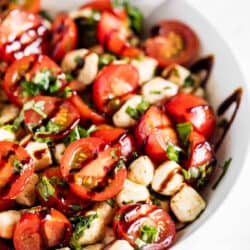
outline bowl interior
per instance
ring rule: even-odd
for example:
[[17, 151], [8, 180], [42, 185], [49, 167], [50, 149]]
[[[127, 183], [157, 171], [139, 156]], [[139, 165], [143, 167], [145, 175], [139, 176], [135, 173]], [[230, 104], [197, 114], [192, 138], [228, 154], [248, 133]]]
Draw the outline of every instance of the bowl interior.
[[[203, 214], [196, 221], [179, 233], [178, 238], [180, 238], [174, 248], [178, 245], [182, 245], [182, 241], [205, 222], [217, 209], [223, 201], [236, 181], [239, 174], [244, 164], [245, 156], [246, 156], [250, 139], [248, 115], [249, 96], [248, 89], [238, 65], [232, 53], [226, 43], [204, 17], [185, 0], [163, 0], [155, 1], [143, 0], [132, 1], [139, 6], [142, 11], [146, 14], [147, 18], [145, 24], [147, 28], [151, 27], [160, 20], [165, 19], [178, 19], [183, 21], [189, 25], [198, 33], [202, 46], [202, 55], [215, 54], [215, 63], [210, 80], [207, 87], [208, 94], [210, 101], [216, 110], [219, 104], [237, 88], [240, 86], [243, 88], [243, 96], [241, 105], [235, 120], [220, 149], [217, 155], [219, 162], [223, 162], [232, 156], [232, 162], [226, 175], [216, 190], [208, 192], [206, 196], [207, 204], [207, 208]], [[59, 6], [57, 0], [43, 0], [43, 7], [47, 10], [54, 12], [75, 9], [85, 1], [82, 0], [70, 0], [61, 1]]]

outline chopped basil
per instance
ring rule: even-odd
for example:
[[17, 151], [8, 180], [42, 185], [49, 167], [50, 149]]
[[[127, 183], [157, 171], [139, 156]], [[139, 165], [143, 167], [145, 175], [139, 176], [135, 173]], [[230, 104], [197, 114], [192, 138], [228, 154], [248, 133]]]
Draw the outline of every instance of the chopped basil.
[[144, 224], [146, 225], [141, 226], [139, 230], [140, 238], [143, 242], [148, 243], [152, 243], [156, 241], [157, 239], [158, 232], [157, 227], [152, 226], [150, 225]]
[[36, 135], [43, 134], [57, 134], [62, 130], [62, 126], [51, 121], [49, 121], [46, 125], [39, 127], [36, 131]]
[[56, 176], [52, 176], [49, 180], [52, 184], [63, 187], [64, 188], [68, 188], [68, 183], [64, 180], [63, 179]]
[[101, 68], [109, 64], [115, 60], [116, 60], [116, 56], [112, 54], [106, 53], [105, 53], [99, 56], [99, 68]]
[[126, 112], [131, 118], [136, 120], [147, 110], [150, 105], [150, 103], [144, 100], [143, 100], [136, 106], [138, 107], [134, 108], [130, 106], [129, 106], [126, 108]]
[[77, 211], [81, 211], [82, 209], [82, 207], [78, 204], [71, 204], [70, 207], [72, 210]]
[[22, 90], [22, 94], [24, 97], [28, 97], [35, 96], [42, 93], [54, 94], [55, 93], [60, 89], [61, 85], [61, 83], [58, 77], [51, 74], [52, 70], [44, 70], [36, 73], [36, 74], [31, 81], [21, 81]]
[[185, 146], [189, 145], [188, 144], [188, 142], [189, 136], [192, 130], [192, 124], [189, 122], [185, 122], [187, 123], [180, 123], [176, 125], [176, 128], [180, 139], [182, 144]]
[[219, 178], [218, 179], [212, 187], [213, 190], [215, 190], [225, 175], [232, 161], [232, 158], [229, 158], [229, 159], [225, 161], [222, 167], [222, 171], [223, 171]]
[[191, 75], [190, 75], [185, 78], [183, 87], [185, 88], [186, 87], [193, 87], [195, 85], [195, 81], [193, 79]]
[[127, 12], [129, 21], [129, 25], [130, 27], [135, 33], [139, 35], [142, 33], [142, 29], [143, 15], [141, 11], [137, 8], [131, 5], [129, 1], [125, 0], [112, 0], [112, 4], [114, 8], [120, 8], [124, 7]]
[[158, 90], [152, 90], [151, 89], [150, 94], [160, 95], [162, 92]]
[[50, 197], [54, 195], [55, 191], [55, 190], [53, 186], [50, 182], [50, 181], [46, 176], [42, 176], [42, 177], [39, 182], [37, 186], [38, 191], [41, 197], [46, 201], [48, 201]]
[[106, 202], [110, 207], [114, 208], [115, 206], [115, 201], [113, 199], [110, 199], [106, 200]]
[[85, 138], [90, 136], [90, 134], [94, 132], [98, 129], [96, 125], [92, 125], [87, 129], [85, 129], [79, 126], [78, 128], [79, 130], [80, 136], [81, 138]]
[[20, 161], [17, 159], [16, 158], [13, 162], [14, 172], [17, 173], [21, 173], [24, 167], [24, 164]]
[[66, 89], [65, 87], [61, 96], [64, 98], [68, 98], [72, 96], [73, 92], [73, 91], [70, 87], [66, 87]]
[[171, 143], [168, 143], [167, 146], [166, 152], [168, 159], [176, 162], [179, 162], [180, 158], [180, 154], [182, 153], [182, 150], [178, 147]]
[[140, 115], [137, 109], [130, 106], [129, 105], [126, 109], [126, 112], [132, 119], [137, 120], [138, 119]]
[[115, 167], [115, 170], [114, 171], [116, 172], [120, 170], [121, 168], [125, 167], [125, 163], [121, 158], [117, 163]]
[[70, 245], [73, 247], [79, 247], [79, 245], [78, 241], [84, 234], [85, 230], [89, 228], [94, 220], [98, 218], [98, 214], [96, 213], [88, 216], [84, 216], [76, 217], [71, 218], [71, 220], [75, 226], [73, 234], [70, 241]]

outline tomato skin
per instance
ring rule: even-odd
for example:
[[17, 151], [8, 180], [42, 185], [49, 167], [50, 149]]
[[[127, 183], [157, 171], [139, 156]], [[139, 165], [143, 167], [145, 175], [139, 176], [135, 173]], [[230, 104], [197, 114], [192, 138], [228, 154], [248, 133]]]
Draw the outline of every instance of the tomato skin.
[[[24, 10], [19, 9], [15, 9], [10, 11], [0, 25], [0, 59], [7, 62], [12, 62], [25, 56], [33, 54], [38, 54], [47, 53], [48, 49], [48, 39], [49, 31], [47, 26], [44, 21], [41, 17], [37, 15]], [[15, 25], [18, 23], [20, 25]]]
[[13, 209], [16, 207], [16, 203], [15, 200], [0, 199], [0, 212]]
[[[3, 86], [6, 94], [11, 101], [17, 105], [21, 106], [25, 103], [32, 98], [32, 96], [28, 97], [22, 95], [22, 88], [19, 81], [24, 80], [30, 82], [36, 74], [37, 72], [41, 72], [45, 70], [49, 70], [53, 69], [53, 72], [50, 73], [59, 80], [60, 84], [58, 91], [59, 92], [66, 87], [67, 83], [65, 76], [60, 67], [52, 60], [48, 57], [44, 55], [30, 55], [17, 60], [10, 65], [7, 70], [4, 79], [4, 84]], [[49, 94], [44, 92], [39, 94]]]
[[[53, 181], [52, 184], [55, 190], [55, 194], [48, 199], [48, 201], [44, 200], [40, 195], [38, 191], [38, 197], [40, 202], [43, 206], [55, 208], [65, 214], [70, 216], [75, 214], [76, 212], [72, 207], [72, 205], [75, 205], [79, 207], [79, 211], [83, 210], [91, 204], [89, 201], [84, 200], [80, 199], [76, 196], [70, 191], [69, 187], [62, 186], [53, 184]], [[63, 180], [59, 167], [53, 167], [44, 171], [42, 175], [45, 176], [50, 179], [51, 177], [55, 178], [55, 177], [59, 180]]]
[[215, 125], [215, 115], [212, 109], [205, 100], [199, 97], [189, 94], [184, 93], [180, 93], [175, 96], [168, 102], [166, 103], [165, 108], [166, 106], [166, 111], [173, 119], [176, 123], [191, 122], [197, 132], [201, 134], [206, 138], [209, 139], [212, 135], [214, 131]]
[[190, 147], [189, 151], [190, 151], [189, 155], [189, 159], [183, 163], [184, 168], [189, 168], [194, 167], [198, 168], [205, 164], [210, 163], [212, 163], [215, 159], [215, 157], [213, 149], [211, 145], [206, 140], [206, 138], [200, 134], [194, 131], [192, 131], [189, 136], [189, 143]]
[[39, 214], [35, 213], [26, 213], [24, 214], [23, 214], [20, 220], [17, 224], [14, 233], [13, 241], [16, 250], [31, 250], [29, 249], [36, 250], [42, 250], [43, 248], [43, 243], [42, 238], [40, 234], [40, 228], [41, 218]]
[[[0, 158], [1, 156], [0, 165], [1, 163], [0, 176], [1, 176], [0, 181], [1, 196], [4, 200], [8, 200], [13, 199], [22, 191], [27, 182], [28, 182], [34, 171], [34, 166], [31, 158], [25, 150], [25, 149], [17, 144], [12, 142], [2, 141], [0, 143]], [[14, 161], [17, 160], [22, 163], [24, 168], [21, 172], [15, 173]], [[7, 204], [3, 204], [3, 206], [8, 205], [8, 201]]]
[[164, 250], [169, 248], [173, 244], [176, 232], [175, 225], [173, 221], [169, 215], [163, 210], [155, 206], [146, 204], [132, 204], [126, 205], [120, 208], [116, 214], [115, 219], [113, 224], [113, 228], [118, 238], [122, 238], [128, 241], [132, 246], [136, 247], [135, 242], [140, 235], [139, 231], [141, 226], [148, 224], [157, 227], [158, 231], [158, 238], [156, 242], [144, 244], [146, 245], [141, 247], [144, 250]]
[[55, 61], [59, 62], [62, 60], [66, 53], [76, 48], [77, 47], [78, 33], [77, 27], [73, 20], [67, 15], [63, 14], [57, 16], [52, 25], [52, 29], [51, 31], [53, 35], [52, 37], [51, 46], [52, 57]]
[[102, 69], [98, 75], [94, 83], [93, 88], [93, 99], [97, 108], [101, 111], [107, 113], [113, 111], [108, 107], [107, 102], [113, 99], [118, 98], [120, 99], [126, 95], [130, 93], [134, 92], [139, 85], [139, 76], [138, 72], [134, 66], [126, 64], [111, 64]]
[[[199, 51], [199, 47], [200, 47], [198, 38], [194, 31], [190, 27], [183, 23], [179, 21], [173, 20], [165, 20], [160, 22], [157, 26], [157, 34], [153, 35], [157, 35], [151, 38], [148, 38], [145, 44], [145, 50], [148, 55], [156, 59], [161, 67], [166, 67], [172, 64], [176, 64], [189, 65], [196, 57]], [[179, 45], [183, 48], [178, 48]], [[173, 47], [177, 45], [177, 48]], [[178, 53], [176, 54], [171, 54], [172, 53]]]
[[172, 127], [172, 123], [166, 114], [156, 106], [151, 106], [144, 114], [139, 121], [135, 129], [135, 137], [139, 147], [143, 147], [146, 152], [150, 157], [153, 161], [160, 163], [167, 159], [166, 150], [167, 143], [170, 142], [175, 145], [178, 144], [178, 139], [176, 133]]
[[94, 111], [86, 104], [84, 102], [80, 97], [79, 95], [75, 94], [73, 94], [69, 99], [71, 102], [77, 109], [80, 115], [82, 123], [83, 122], [85, 122], [89, 120], [93, 123], [95, 124], [99, 124], [104, 122], [105, 121], [104, 117]]

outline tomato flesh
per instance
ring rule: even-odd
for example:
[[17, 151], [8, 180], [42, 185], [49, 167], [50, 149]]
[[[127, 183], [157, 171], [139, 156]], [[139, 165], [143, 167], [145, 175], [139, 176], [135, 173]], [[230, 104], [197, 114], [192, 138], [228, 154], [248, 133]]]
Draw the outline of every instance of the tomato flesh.
[[52, 53], [52, 58], [56, 61], [60, 62], [68, 51], [70, 51], [76, 48], [77, 47], [78, 33], [76, 25], [72, 19], [68, 16], [63, 14], [58, 16], [57, 16], [52, 25], [52, 32], [53, 36], [52, 41], [52, 47], [51, 51]]
[[10, 200], [8, 199], [13, 199], [22, 191], [32, 175], [34, 171], [34, 167], [31, 158], [25, 150], [25, 149], [17, 144], [10, 142], [4, 141], [0, 141], [0, 161], [1, 165], [0, 172], [0, 191], [3, 199]]
[[145, 225], [149, 225], [155, 227], [157, 230], [157, 238], [155, 241], [146, 243], [142, 246], [140, 248], [144, 250], [164, 250], [169, 248], [173, 244], [176, 232], [175, 225], [171, 218], [164, 210], [152, 205], [144, 204], [133, 204], [124, 206], [118, 210], [113, 226], [114, 230], [116, 233], [117, 237], [122, 238], [128, 241], [132, 246], [136, 247], [136, 241], [140, 236], [140, 229]]
[[215, 126], [215, 115], [212, 109], [205, 100], [199, 97], [195, 96], [191, 94], [180, 93], [172, 98], [169, 102], [165, 105], [167, 113], [171, 116], [176, 123], [191, 122], [197, 132], [201, 134], [208, 139], [212, 136]]
[[161, 22], [160, 22], [154, 30], [157, 30], [157, 34], [153, 34], [157, 36], [155, 36], [146, 40], [145, 47], [146, 53], [150, 56], [158, 60], [160, 66], [166, 67], [172, 64], [178, 64], [187, 65], [191, 63], [196, 57], [198, 53], [199, 49], [199, 41], [197, 36], [193, 30], [188, 26], [181, 22], [174, 20], [166, 20]]
[[139, 85], [139, 76], [138, 72], [132, 65], [124, 64], [111, 64], [103, 69], [99, 74], [96, 79], [93, 86], [93, 99], [97, 108], [103, 112], [112, 112], [112, 108], [109, 107], [108, 103], [115, 99], [120, 99], [126, 95], [130, 93], [134, 92]]
[[49, 32], [48, 28], [43, 19], [39, 16], [31, 13], [24, 10], [18, 9], [14, 9], [7, 15], [0, 25], [0, 59], [7, 62], [12, 62], [25, 56], [33, 54], [40, 54], [48, 52], [48, 36]]
[[170, 120], [167, 115], [156, 106], [151, 106], [144, 114], [141, 118], [135, 129], [135, 134], [136, 140], [139, 146], [144, 148], [146, 152], [153, 160], [157, 162], [161, 162], [167, 159], [166, 151], [167, 145], [169, 142], [173, 144], [178, 144], [178, 139], [176, 134], [173, 128], [172, 129], [172, 124]]

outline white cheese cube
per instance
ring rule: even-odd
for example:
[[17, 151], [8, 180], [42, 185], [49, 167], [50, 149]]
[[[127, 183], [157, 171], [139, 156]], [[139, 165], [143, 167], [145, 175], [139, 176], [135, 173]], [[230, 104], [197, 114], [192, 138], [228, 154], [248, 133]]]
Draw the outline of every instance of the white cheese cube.
[[154, 191], [164, 195], [171, 196], [177, 192], [182, 186], [184, 181], [184, 179], [181, 173], [181, 168], [176, 162], [172, 161], [167, 161], [163, 163], [155, 170], [155, 172], [154, 177], [152, 183], [152, 188]]
[[149, 200], [150, 196], [148, 189], [144, 186], [139, 184], [137, 184], [129, 180], [125, 180], [124, 186], [123, 187], [116, 197], [116, 201], [117, 203], [120, 207], [126, 204], [130, 203], [134, 203], [142, 201], [146, 201]]
[[44, 143], [32, 141], [30, 142], [29, 142], [25, 148], [32, 158], [34, 162], [35, 170], [38, 171], [43, 169], [46, 168], [52, 164], [52, 159], [50, 151], [48, 145], [45, 143]]
[[140, 184], [146, 186], [147, 186], [152, 182], [154, 174], [154, 165], [148, 156], [141, 156], [135, 160], [129, 165], [128, 172], [128, 179], [138, 184]]
[[122, 106], [113, 116], [113, 122], [115, 126], [123, 128], [127, 128], [136, 124], [136, 120], [131, 117], [127, 112], [127, 108], [130, 107], [134, 109], [136, 109], [139, 104], [141, 103], [142, 99], [142, 97], [138, 95], [134, 95], [125, 102]]
[[177, 193], [171, 198], [170, 205], [172, 211], [175, 215], [179, 221], [184, 223], [186, 222], [190, 222], [197, 218], [201, 212], [205, 209], [206, 204], [204, 200], [199, 194], [198, 192], [191, 187], [187, 185], [184, 185], [179, 191], [178, 193]]
[[168, 74], [168, 78], [167, 79], [172, 82], [176, 84], [180, 87], [182, 87], [184, 84], [186, 79], [190, 76], [191, 72], [186, 68], [180, 65], [177, 65], [177, 64], [172, 67], [171, 67], [167, 73]]
[[177, 94], [178, 90], [178, 89], [177, 85], [171, 82], [160, 77], [156, 77], [151, 80], [143, 85], [142, 90], [142, 95], [145, 100], [152, 104], [154, 104], [164, 100], [166, 100]]

